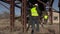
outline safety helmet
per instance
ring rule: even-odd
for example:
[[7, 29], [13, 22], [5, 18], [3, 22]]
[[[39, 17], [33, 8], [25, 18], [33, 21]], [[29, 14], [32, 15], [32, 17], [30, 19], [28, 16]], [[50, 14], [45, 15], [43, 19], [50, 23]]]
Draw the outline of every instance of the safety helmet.
[[34, 4], [37, 6], [38, 6], [38, 4]]
[[32, 5], [34, 6], [38, 6], [37, 2], [36, 4]]

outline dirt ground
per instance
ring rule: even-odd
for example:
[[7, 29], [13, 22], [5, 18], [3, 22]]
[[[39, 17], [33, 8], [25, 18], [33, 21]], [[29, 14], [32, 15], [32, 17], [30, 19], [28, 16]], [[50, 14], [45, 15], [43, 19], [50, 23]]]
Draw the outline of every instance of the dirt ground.
[[[10, 27], [9, 29], [10, 23], [8, 18], [8, 20], [4, 19], [6, 20], [0, 20], [0, 34], [31, 34], [31, 27], [28, 32], [23, 33], [22, 30], [22, 26], [20, 21], [19, 23], [16, 19], [14, 31], [12, 32], [10, 32]], [[35, 30], [34, 34], [59, 34], [59, 25], [58, 24], [54, 24], [52, 25], [44, 25], [44, 26], [43, 28], [40, 24], [40, 32], [37, 33]]]

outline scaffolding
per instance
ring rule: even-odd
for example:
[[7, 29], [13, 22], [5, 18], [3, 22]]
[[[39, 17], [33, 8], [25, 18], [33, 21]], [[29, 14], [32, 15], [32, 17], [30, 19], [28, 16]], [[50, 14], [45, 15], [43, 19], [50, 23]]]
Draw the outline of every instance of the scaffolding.
[[23, 28], [23, 32], [26, 32], [26, 27], [27, 19], [26, 14], [27, 16], [26, 11], [26, 4], [27, 0], [22, 0], [22, 18], [21, 16], [22, 20]]
[[[2, 2], [6, 2], [6, 3], [10, 4], [10, 28], [11, 32], [12, 32], [15, 26], [14, 27], [15, 17], [15, 12], [14, 8], [15, 6], [19, 8], [21, 8], [21, 7], [20, 7], [16, 5], [14, 0], [6, 0]], [[27, 26], [26, 28], [27, 19], [26, 15], [28, 15], [26, 13], [27, 9], [26, 11], [27, 4], [26, 6], [27, 0], [22, 0], [22, 10], [21, 16], [22, 20], [23, 30], [23, 32], [27, 32], [26, 31]], [[52, 10], [53, 9], [49, 8], [50, 14], [50, 21], [52, 25], [53, 23], [52, 16], [53, 12], [52, 14]], [[60, 18], [60, 12], [59, 14], [59, 20]], [[1, 0], [1, 1], [2, 1], [2, 0]]]
[[10, 25], [11, 31], [13, 31], [15, 19], [15, 12], [14, 8], [15, 2], [12, 0], [10, 2]]

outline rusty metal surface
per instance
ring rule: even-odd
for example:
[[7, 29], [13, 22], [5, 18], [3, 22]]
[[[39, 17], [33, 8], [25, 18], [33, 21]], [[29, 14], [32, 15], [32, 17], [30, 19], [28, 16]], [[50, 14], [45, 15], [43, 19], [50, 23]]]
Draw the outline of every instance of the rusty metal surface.
[[[49, 18], [50, 16], [49, 20], [50, 18], [50, 23], [53, 24], [53, 18], [52, 20], [53, 12], [51, 8], [49, 8], [49, 16], [50, 14]], [[52, 7], [54, 0], [51, 0], [49, 3], [49, 7]]]
[[53, 20], [52, 19], [53, 13], [51, 8], [49, 8], [49, 13], [50, 11], [49, 15], [50, 13], [50, 23], [53, 24]]
[[59, 10], [59, 24], [60, 22], [60, 0], [59, 0], [58, 4]]
[[[52, 15], [53, 17], [53, 12], [51, 8], [49, 8], [49, 16], [50, 14], [49, 18], [50, 16], [49, 20], [50, 18], [50, 23], [53, 24]], [[52, 7], [54, 0], [51, 0], [49, 3], [49, 7]]]
[[15, 19], [14, 18], [15, 14], [14, 9], [14, 1], [12, 0], [10, 2], [10, 25], [11, 31], [12, 31], [14, 27], [14, 23]]
[[22, 20], [23, 28], [23, 32], [25, 32], [26, 28], [26, 1], [28, 0], [22, 0]]
[[[58, 8], [59, 8], [59, 26], [60, 26], [60, 0], [58, 1]], [[59, 34], [60, 34], [60, 31], [59, 31]], [[60, 28], [60, 27], [59, 27]]]
[[[60, 26], [60, 0], [59, 0], [59, 2], [58, 2], [58, 7], [59, 7], [59, 26]], [[60, 31], [59, 31], [59, 34], [60, 34]], [[60, 27], [59, 27], [60, 28]]]

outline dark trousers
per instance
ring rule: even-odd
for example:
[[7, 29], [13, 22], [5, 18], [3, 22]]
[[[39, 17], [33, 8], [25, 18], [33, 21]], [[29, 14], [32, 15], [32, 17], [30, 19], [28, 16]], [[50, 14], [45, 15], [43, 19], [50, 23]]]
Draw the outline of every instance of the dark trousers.
[[37, 27], [36, 28], [37, 33], [39, 30], [39, 22], [38, 17], [34, 17], [30, 16], [29, 19], [30, 19], [30, 23], [28, 23], [28, 26], [27, 31], [29, 28], [31, 24], [32, 28], [33, 32], [35, 28], [35, 23]]
[[44, 24], [47, 24], [48, 19], [44, 19]]

